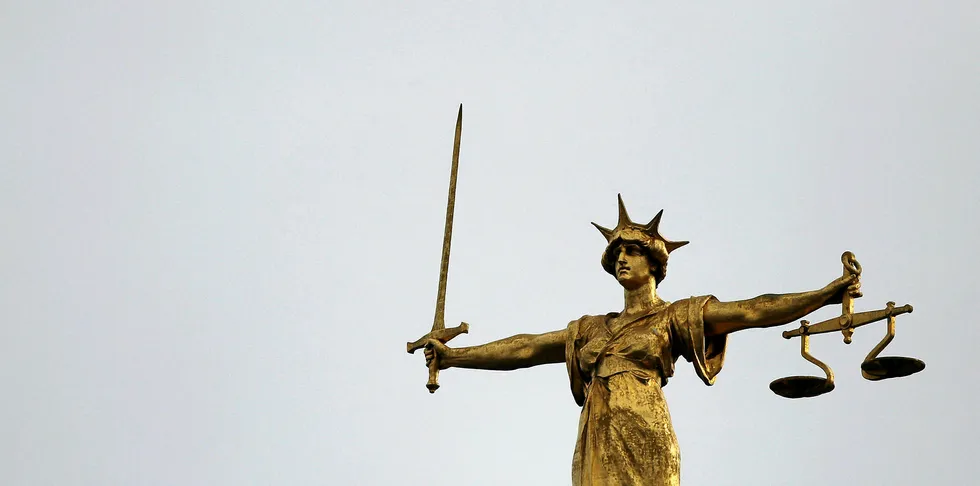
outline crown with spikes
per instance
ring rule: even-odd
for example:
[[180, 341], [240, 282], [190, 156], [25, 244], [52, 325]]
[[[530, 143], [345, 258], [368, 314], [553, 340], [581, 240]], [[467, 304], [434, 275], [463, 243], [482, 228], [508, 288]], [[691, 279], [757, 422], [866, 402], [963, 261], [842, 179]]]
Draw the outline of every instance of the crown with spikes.
[[659, 234], [659, 225], [663, 213], [662, 209], [647, 225], [642, 225], [632, 222], [628, 214], [621, 196], [618, 194], [619, 219], [616, 227], [611, 230], [594, 223], [592, 223], [602, 234], [606, 239], [608, 243], [602, 257], [602, 266], [609, 274], [614, 274], [615, 268], [614, 256], [610, 251], [619, 241], [630, 241], [639, 243], [648, 249], [659, 260], [663, 267], [658, 283], [666, 273], [666, 264], [669, 253], [676, 249], [689, 243], [688, 241], [669, 241]]

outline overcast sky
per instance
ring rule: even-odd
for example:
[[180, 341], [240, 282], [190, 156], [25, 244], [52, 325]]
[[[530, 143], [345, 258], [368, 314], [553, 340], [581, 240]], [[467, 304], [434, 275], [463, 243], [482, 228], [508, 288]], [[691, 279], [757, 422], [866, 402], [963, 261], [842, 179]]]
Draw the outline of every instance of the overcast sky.
[[[875, 383], [860, 378], [859, 363], [885, 332], [883, 323], [859, 329], [849, 347], [834, 333], [812, 338], [812, 352], [837, 372], [837, 390], [812, 400], [786, 400], [768, 391], [771, 379], [821, 372], [799, 356], [799, 341], [781, 339], [778, 328], [733, 334], [724, 367], [714, 387], [705, 387], [684, 361], [665, 390], [681, 448], [684, 485], [904, 485], [973, 483], [978, 421], [974, 349], [980, 344], [976, 318], [980, 129], [980, 8], [976, 1], [758, 2], [693, 6], [690, 2], [255, 2], [38, 1], [0, 3], [0, 485], [568, 485], [578, 413], [561, 364], [509, 373], [445, 370], [440, 392], [428, 395], [422, 356], [405, 354], [404, 343], [427, 333], [434, 308], [453, 132], [458, 103], [465, 109], [447, 313], [447, 323], [470, 322], [471, 331], [450, 344], [473, 345], [519, 333], [552, 331], [581, 316], [622, 309], [622, 289], [598, 264], [605, 240], [589, 223], [615, 225], [617, 192], [638, 221], [665, 210], [661, 229], [666, 238], [693, 242], [673, 254], [660, 294], [670, 300], [711, 293], [724, 301], [819, 288], [841, 275], [840, 253], [853, 250], [864, 269], [858, 311], [911, 302], [916, 311], [898, 319], [898, 335], [884, 355], [913, 355], [928, 363], [924, 373]], [[809, 317], [814, 322], [840, 314], [834, 306]]]

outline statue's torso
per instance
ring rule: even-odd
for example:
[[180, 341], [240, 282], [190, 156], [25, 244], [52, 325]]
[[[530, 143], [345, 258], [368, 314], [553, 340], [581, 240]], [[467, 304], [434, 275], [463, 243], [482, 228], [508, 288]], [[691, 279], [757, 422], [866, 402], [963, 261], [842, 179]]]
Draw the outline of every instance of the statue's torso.
[[673, 374], [675, 360], [682, 355], [693, 363], [698, 375], [709, 385], [721, 367], [726, 341], [723, 337], [705, 338], [702, 308], [711, 296], [679, 300], [672, 304], [664, 302], [644, 316], [617, 327], [615, 322], [609, 322], [618, 315], [586, 316], [570, 323], [565, 352], [573, 396], [583, 408], [580, 418], [578, 439], [573, 460], [573, 486], [633, 485], [638, 486], [679, 485], [680, 460], [677, 443], [662, 388]]
[[590, 316], [581, 320], [578, 331], [576, 349], [580, 372], [585, 382], [591, 382], [594, 377], [607, 378], [619, 373], [630, 372], [652, 379], [659, 385], [666, 385], [666, 378], [673, 374], [673, 363], [676, 358], [672, 352], [672, 336], [668, 308], [668, 303], [664, 302], [644, 316], [624, 322], [620, 326], [616, 326], [616, 313], [602, 316]]

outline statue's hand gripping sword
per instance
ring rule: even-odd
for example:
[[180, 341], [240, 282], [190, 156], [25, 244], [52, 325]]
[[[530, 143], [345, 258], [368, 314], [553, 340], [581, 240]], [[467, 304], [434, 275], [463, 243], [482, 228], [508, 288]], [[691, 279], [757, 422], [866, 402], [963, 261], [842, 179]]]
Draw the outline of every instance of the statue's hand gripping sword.
[[[437, 298], [434, 320], [431, 331], [416, 341], [407, 343], [407, 353], [413, 353], [418, 349], [425, 347], [430, 339], [435, 339], [444, 343], [462, 333], [467, 333], [469, 326], [464, 322], [457, 327], [446, 329], [444, 316], [446, 291], [453, 221], [458, 164], [462, 124], [462, 105], [460, 105], [456, 123], [448, 199]], [[434, 393], [439, 387], [438, 379], [439, 367], [437, 360], [439, 358], [435, 355], [429, 364], [429, 377], [426, 386], [430, 393]]]

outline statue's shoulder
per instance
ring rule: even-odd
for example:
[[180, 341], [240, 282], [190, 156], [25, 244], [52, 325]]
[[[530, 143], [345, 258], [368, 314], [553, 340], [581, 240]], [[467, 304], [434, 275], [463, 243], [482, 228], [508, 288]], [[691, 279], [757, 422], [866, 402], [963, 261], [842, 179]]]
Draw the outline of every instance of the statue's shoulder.
[[718, 300], [712, 295], [708, 294], [704, 295], [693, 296], [677, 300], [670, 303], [670, 309], [688, 309], [692, 306], [699, 307], [703, 307], [704, 303], [710, 300]]
[[674, 301], [666, 302], [667, 306], [666, 308], [667, 312], [675, 313], [679, 311], [686, 311], [689, 305], [692, 298], [685, 298], [681, 299], [678, 299]]
[[577, 336], [591, 333], [595, 328], [606, 325], [606, 323], [610, 318], [615, 317], [619, 313], [612, 312], [607, 314], [597, 315], [585, 315], [569, 323], [568, 329]]
[[620, 314], [616, 312], [610, 312], [610, 313], [598, 315], [584, 315], [578, 319], [571, 322], [574, 323], [579, 323], [579, 325], [588, 325], [598, 323], [603, 323], [610, 319], [615, 317]]
[[668, 308], [668, 313], [675, 322], [701, 321], [704, 307], [709, 300], [718, 300], [712, 295], [703, 295], [699, 296], [692, 296], [687, 298], [679, 299], [671, 303]]

